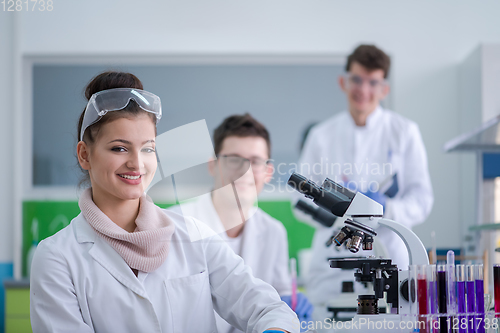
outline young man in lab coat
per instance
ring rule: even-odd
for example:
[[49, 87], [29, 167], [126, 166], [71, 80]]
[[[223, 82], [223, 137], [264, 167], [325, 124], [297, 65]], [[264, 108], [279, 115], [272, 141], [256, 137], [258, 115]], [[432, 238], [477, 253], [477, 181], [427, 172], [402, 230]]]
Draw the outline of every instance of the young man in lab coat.
[[[292, 283], [288, 267], [289, 260], [287, 234], [283, 224], [266, 213], [256, 206], [257, 195], [263, 190], [265, 184], [271, 180], [274, 168], [270, 160], [271, 143], [269, 134], [266, 128], [249, 114], [229, 116], [215, 129], [213, 137], [215, 153], [218, 159], [209, 163], [210, 174], [214, 177], [214, 187], [211, 193], [200, 196], [194, 201], [172, 208], [180, 209], [183, 215], [194, 217], [210, 226], [236, 253], [244, 259], [245, 264], [251, 267], [254, 276], [261, 279], [274, 287], [286, 303], [291, 306]], [[312, 313], [312, 306], [303, 294], [299, 294], [295, 311], [301, 321], [308, 321]], [[239, 332], [216, 314], [218, 331], [222, 333]]]
[[[307, 138], [300, 159], [298, 172], [318, 183], [322, 182], [327, 177], [355, 191], [361, 191], [384, 206], [384, 216], [410, 228], [425, 221], [431, 210], [433, 203], [433, 193], [428, 170], [426, 150], [416, 123], [394, 112], [381, 107], [380, 102], [388, 95], [390, 88], [387, 81], [390, 65], [390, 59], [383, 51], [372, 45], [359, 45], [347, 59], [346, 74], [339, 78], [339, 84], [347, 99], [348, 109], [337, 114], [312, 128]], [[342, 271], [330, 268], [327, 259], [331, 257], [340, 257], [353, 256], [350, 252], [344, 249], [338, 252], [331, 247], [327, 248], [325, 244], [333, 232], [333, 228], [326, 228], [318, 225], [314, 237], [309, 276], [306, 287], [309, 298], [315, 307], [314, 319], [321, 319], [329, 315], [325, 305], [334, 303], [341, 290], [342, 281], [353, 281], [354, 277], [352, 271]], [[379, 227], [376, 239], [384, 245], [390, 258], [402, 269], [407, 269], [409, 261], [406, 248], [402, 240], [393, 232]], [[362, 291], [361, 284], [355, 284], [355, 295]], [[296, 215], [303, 220], [309, 219], [295, 210]], [[295, 194], [295, 200], [304, 198], [299, 194]], [[368, 251], [363, 254], [361, 250], [357, 255], [370, 255]]]

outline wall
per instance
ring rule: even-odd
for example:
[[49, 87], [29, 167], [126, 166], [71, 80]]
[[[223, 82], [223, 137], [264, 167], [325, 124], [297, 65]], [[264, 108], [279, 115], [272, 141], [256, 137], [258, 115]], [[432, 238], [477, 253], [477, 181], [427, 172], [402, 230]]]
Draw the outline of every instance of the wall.
[[[0, 99], [2, 102], [0, 108], [1, 121], [0, 122], [0, 154], [2, 162], [0, 165], [0, 174], [5, 175], [13, 175], [13, 161], [12, 132], [11, 130], [14, 119], [12, 112], [14, 107], [13, 100], [13, 73], [12, 69], [13, 59], [13, 34], [9, 32], [13, 30], [14, 17], [8, 14], [0, 11]], [[5, 235], [12, 235], [12, 221], [14, 217], [11, 209], [12, 205], [12, 188], [13, 186], [12, 177], [3, 177], [0, 188], [0, 221], [2, 228], [1, 238]], [[12, 245], [9, 241], [11, 237], [8, 236], [4, 239], [0, 239], [0, 263], [8, 261], [12, 261]]]
[[13, 204], [13, 184], [12, 175], [14, 171], [12, 162], [14, 149], [13, 148], [11, 127], [14, 120], [12, 113], [14, 109], [13, 98], [13, 73], [12, 69], [13, 59], [13, 49], [14, 43], [12, 31], [13, 31], [14, 17], [8, 13], [0, 11], [0, 101], [2, 101], [0, 108], [0, 150], [0, 174], [3, 175], [0, 187], [0, 227], [2, 231], [0, 234], [0, 333], [3, 333], [4, 327], [4, 318], [3, 314], [4, 302], [4, 295], [3, 280], [13, 276], [13, 244], [12, 240], [13, 228], [14, 212], [12, 208]]
[[[459, 246], [460, 228], [455, 227], [461, 222], [459, 185], [459, 156], [442, 154], [442, 143], [459, 134], [458, 103], [458, 65], [480, 42], [500, 42], [500, 27], [498, 23], [499, 1], [431, 1], [364, 0], [348, 1], [320, 0], [275, 0], [231, 1], [227, 0], [143, 1], [90, 1], [56, 1], [53, 12], [21, 14], [12, 35], [18, 35], [19, 55], [36, 54], [52, 55], [71, 54], [298, 54], [345, 54], [360, 42], [373, 42], [390, 53], [393, 60], [393, 77], [392, 104], [396, 111], [416, 121], [419, 125], [428, 151], [430, 171], [436, 198], [434, 208], [427, 222], [415, 228], [426, 245], [430, 245], [429, 229], [435, 229], [438, 239], [438, 246]], [[2, 53], [0, 66], [7, 68], [12, 61]], [[9, 109], [2, 109], [2, 119], [8, 119]], [[9, 222], [14, 213], [7, 209], [5, 213]], [[0, 78], [2, 86], [7, 85], [8, 80]], [[15, 77], [22, 77], [18, 69]]]
[[[290, 163], [295, 163], [299, 156], [299, 147], [305, 128], [313, 123], [332, 116], [332, 109], [339, 111], [347, 108], [347, 102], [337, 82], [337, 77], [344, 73], [344, 59], [337, 64], [319, 64], [312, 59], [313, 65], [255, 64], [209, 65], [191, 64], [175, 65], [157, 64], [118, 66], [119, 70], [133, 73], [139, 77], [147, 90], [153, 92], [161, 98], [163, 111], [162, 119], [157, 128], [159, 135], [167, 131], [204, 118], [210, 134], [229, 114], [249, 112], [266, 126], [271, 133], [272, 143], [272, 158], [276, 166], [283, 165], [273, 178], [272, 184], [276, 186], [278, 179], [285, 184], [289, 176]], [[82, 93], [84, 85], [96, 74], [110, 68], [105, 65], [55, 65], [37, 64], [33, 71], [33, 120], [34, 184], [39, 185], [69, 185], [78, 183], [81, 173], [75, 166], [76, 162], [74, 151], [77, 140], [74, 126], [66, 126], [77, 123], [80, 113], [86, 102]], [[269, 186], [264, 192], [271, 192], [274, 187]], [[277, 196], [289, 198], [286, 193]]]

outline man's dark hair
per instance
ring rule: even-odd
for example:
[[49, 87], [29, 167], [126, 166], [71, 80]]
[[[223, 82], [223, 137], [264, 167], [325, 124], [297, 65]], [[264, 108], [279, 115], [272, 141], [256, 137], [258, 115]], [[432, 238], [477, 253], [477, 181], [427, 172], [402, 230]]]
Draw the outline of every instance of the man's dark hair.
[[354, 61], [358, 63], [370, 71], [380, 69], [384, 70], [384, 78], [388, 77], [390, 66], [390, 58], [385, 52], [378, 48], [374, 45], [360, 45], [348, 56], [347, 63], [345, 68], [348, 73]]
[[263, 124], [258, 121], [249, 114], [246, 113], [242, 115], [233, 115], [226, 118], [224, 120], [214, 131], [213, 137], [215, 154], [218, 155], [222, 148], [223, 141], [227, 138], [232, 136], [241, 137], [262, 137], [267, 143], [269, 158], [271, 155], [271, 146], [269, 133]]

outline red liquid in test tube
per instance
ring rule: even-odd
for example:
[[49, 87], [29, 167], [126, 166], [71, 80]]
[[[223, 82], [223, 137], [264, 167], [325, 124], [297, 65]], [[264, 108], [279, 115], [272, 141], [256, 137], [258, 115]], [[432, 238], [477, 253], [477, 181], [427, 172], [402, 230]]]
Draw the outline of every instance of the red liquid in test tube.
[[418, 300], [419, 308], [419, 314], [424, 315], [424, 314], [428, 314], [428, 309], [427, 284], [427, 280], [425, 279], [417, 279]]
[[500, 265], [494, 265], [493, 269], [494, 279], [494, 303], [495, 317], [500, 317]]
[[426, 316], [429, 312], [428, 308], [429, 306], [427, 279], [426, 277], [428, 265], [417, 265], [417, 297], [418, 305], [419, 321], [425, 323], [425, 326], [420, 329], [420, 333], [426, 333], [430, 331], [428, 327], [429, 327], [430, 323]]
[[420, 331], [421, 333], [425, 333], [429, 332], [427, 326], [429, 323], [423, 315], [427, 315], [428, 313], [428, 308], [427, 285], [427, 280], [424, 278], [420, 279], [419, 277], [417, 280], [418, 301], [419, 311], [420, 318], [419, 316], [419, 321], [425, 323], [425, 328], [421, 328]]

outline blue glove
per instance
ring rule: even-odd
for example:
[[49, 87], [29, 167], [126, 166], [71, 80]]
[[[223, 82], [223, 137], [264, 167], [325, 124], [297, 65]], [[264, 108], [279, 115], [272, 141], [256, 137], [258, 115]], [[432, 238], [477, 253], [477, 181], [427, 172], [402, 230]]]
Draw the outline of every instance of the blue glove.
[[[301, 324], [301, 332], [307, 331], [308, 322], [312, 320], [313, 305], [309, 301], [305, 295], [301, 293], [297, 293], [297, 302], [296, 306], [295, 311]], [[281, 300], [287, 304], [291, 309], [291, 295], [286, 296], [281, 296]]]
[[366, 191], [368, 192], [360, 192], [366, 196], [382, 205], [385, 212], [386, 198], [387, 197], [379, 192], [378, 192]]

